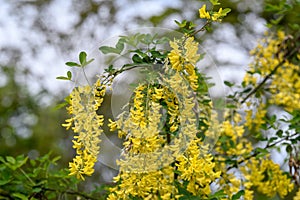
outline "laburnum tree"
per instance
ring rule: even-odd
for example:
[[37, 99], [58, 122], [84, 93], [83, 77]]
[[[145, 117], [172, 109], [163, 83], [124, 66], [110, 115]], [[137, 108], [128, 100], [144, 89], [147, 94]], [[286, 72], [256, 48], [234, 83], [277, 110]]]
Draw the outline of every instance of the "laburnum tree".
[[[71, 116], [63, 126], [75, 132], [73, 143], [77, 154], [70, 164], [70, 174], [84, 180], [85, 175], [92, 175], [99, 150], [99, 136], [102, 132], [104, 116], [98, 112], [107, 91], [112, 90], [115, 78], [126, 71], [141, 69], [146, 76], [142, 82], [136, 85], [126, 109], [115, 119], [109, 119], [109, 131], [116, 131], [123, 140], [123, 151], [118, 161], [119, 173], [114, 179], [115, 185], [109, 188], [108, 199], [254, 199], [257, 192], [268, 198], [278, 197], [283, 199], [299, 185], [300, 79], [300, 58], [299, 27], [295, 26], [283, 29], [273, 25], [251, 53], [253, 59], [241, 85], [236, 85], [227, 81], [223, 82], [234, 91], [226, 96], [226, 102], [222, 102], [223, 112], [216, 112], [215, 103], [210, 97], [208, 79], [201, 71], [201, 56], [198, 49], [197, 34], [208, 29], [212, 23], [221, 21], [230, 12], [230, 8], [223, 9], [217, 0], [212, 0], [209, 11], [205, 3], [199, 10], [199, 17], [206, 20], [205, 24], [199, 28], [192, 22], [187, 21], [177, 22], [184, 35], [180, 38], [171, 38], [163, 40], [155, 35], [137, 34], [132, 37], [121, 36], [115, 47], [101, 46], [100, 51], [105, 54], [128, 55], [131, 61], [121, 66], [110, 65], [94, 84], [74, 88], [68, 100], [69, 105], [67, 109]], [[285, 171], [271, 159], [271, 151], [275, 148], [287, 155], [286, 162], [289, 170]], [[80, 63], [70, 62], [66, 64], [84, 69], [92, 60], [87, 60], [86, 52], [81, 52], [79, 56]], [[166, 42], [169, 48], [159, 49], [158, 45]], [[71, 71], [68, 76], [61, 79], [72, 80]], [[284, 4], [291, 10], [294, 4]], [[293, 199], [300, 199], [299, 191]], [[278, 115], [274, 110], [283, 113]]]
[[[200, 52], [198, 34], [211, 29], [211, 25], [219, 23], [230, 14], [230, 8], [223, 8], [218, 0], [210, 0], [210, 4], [204, 4], [199, 10], [199, 17], [205, 21], [201, 27], [188, 20], [176, 21], [182, 34], [178, 37], [157, 34], [141, 33], [120, 37], [115, 46], [100, 46], [99, 53], [107, 55], [109, 63], [105, 68], [104, 72], [96, 77], [95, 81], [87, 80], [88, 84], [75, 87], [66, 99], [67, 110], [71, 117], [62, 125], [74, 132], [73, 147], [76, 153], [72, 162], [69, 163], [69, 177], [83, 180], [94, 173], [94, 168], [101, 150], [99, 145], [106, 126], [122, 139], [123, 145], [121, 155], [117, 161], [118, 173], [114, 178], [114, 184], [109, 186], [104, 198], [111, 200], [116, 199], [232, 199], [285, 199], [289, 195], [295, 200], [300, 199], [299, 181], [300, 163], [299, 151], [300, 129], [300, 44], [299, 24], [294, 23], [286, 24], [286, 28], [280, 25], [286, 14], [300, 6], [299, 1], [284, 2], [277, 5], [270, 4], [268, 9], [276, 14], [276, 19], [269, 26], [269, 30], [250, 53], [253, 58], [241, 84], [235, 84], [228, 81], [223, 81], [230, 91], [224, 99], [214, 99], [210, 93], [213, 84], [201, 68], [205, 55]], [[122, 112], [114, 118], [108, 117], [101, 111], [105, 97], [115, 89], [114, 85], [118, 77], [137, 69], [142, 81], [131, 85], [133, 91]], [[95, 60], [82, 51], [79, 55], [79, 62], [66, 62], [68, 66], [78, 69], [87, 78], [85, 71]], [[279, 151], [285, 165], [281, 166], [272, 159], [273, 150]], [[1, 161], [9, 167], [13, 162], [22, 165], [27, 161], [15, 161], [11, 158], [5, 160], [1, 157]], [[70, 70], [66, 75], [57, 78], [77, 82]], [[37, 194], [43, 197], [51, 190], [44, 187], [38, 187]], [[93, 197], [69, 190], [69, 194], [81, 196], [88, 199]], [[125, 58], [130, 58], [123, 62], [111, 62], [115, 58]], [[54, 180], [61, 178], [57, 174]], [[37, 199], [37, 195], [31, 195]]]
[[[205, 4], [199, 9], [199, 17], [207, 21], [200, 29], [190, 21], [177, 22], [184, 35], [180, 38], [171, 38], [163, 40], [155, 35], [137, 34], [132, 37], [121, 36], [115, 47], [101, 46], [100, 51], [105, 54], [128, 55], [132, 59], [121, 67], [110, 65], [94, 84], [74, 88], [68, 100], [69, 105], [67, 109], [71, 116], [63, 126], [75, 132], [73, 143], [77, 154], [70, 164], [70, 174], [84, 180], [85, 175], [92, 175], [99, 150], [99, 136], [102, 132], [104, 115], [97, 113], [107, 90], [111, 90], [116, 77], [123, 72], [139, 68], [146, 74], [145, 80], [136, 85], [127, 107], [127, 111], [122, 112], [116, 119], [109, 119], [110, 131], [116, 131], [123, 140], [123, 151], [118, 161], [119, 173], [114, 179], [115, 185], [109, 189], [108, 199], [254, 199], [257, 192], [268, 198], [279, 197], [283, 199], [299, 184], [299, 152], [300, 102], [300, 55], [299, 32], [296, 26], [285, 30], [273, 27], [250, 53], [253, 59], [241, 85], [237, 86], [227, 81], [223, 82], [234, 91], [226, 97], [227, 104], [223, 102], [224, 112], [216, 112], [214, 103], [209, 94], [210, 85], [205, 81], [209, 78], [201, 72], [201, 56], [198, 51], [197, 33], [208, 29], [212, 23], [221, 21], [230, 12], [230, 8], [221, 9], [219, 1], [211, 0], [210, 11]], [[289, 171], [285, 172], [271, 158], [270, 151], [276, 147], [288, 156], [283, 160], [288, 163]], [[87, 60], [86, 53], [82, 51], [79, 57], [80, 63], [70, 62], [66, 65], [85, 68], [91, 60]], [[158, 49], [159, 44], [168, 43], [170, 49]], [[284, 115], [278, 115], [271, 110], [281, 110]], [[72, 80], [71, 73], [62, 78]], [[300, 198], [298, 192], [294, 199]]]

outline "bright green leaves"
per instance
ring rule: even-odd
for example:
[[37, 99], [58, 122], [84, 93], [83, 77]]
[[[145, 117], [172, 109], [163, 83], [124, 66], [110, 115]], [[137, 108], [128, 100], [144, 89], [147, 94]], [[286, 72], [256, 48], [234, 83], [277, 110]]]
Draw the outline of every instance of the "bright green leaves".
[[267, 0], [265, 3], [264, 13], [266, 11], [265, 15], [269, 15], [272, 18], [268, 19], [268, 23], [267, 25], [269, 28], [272, 27], [280, 28], [289, 29], [293, 31], [299, 31], [300, 29], [299, 11], [300, 7], [300, 1], [277, 1]]
[[27, 161], [28, 157], [23, 157], [25, 156], [21, 155], [15, 158], [10, 156], [6, 156], [5, 159], [2, 157], [0, 157], [0, 163], [2, 163], [9, 168], [13, 170], [15, 170], [23, 166]]
[[95, 60], [93, 58], [89, 60], [87, 60], [87, 56], [86, 52], [80, 52], [79, 57], [80, 65], [81, 63], [80, 67], [84, 67], [91, 63], [91, 62]]
[[210, 1], [213, 6], [220, 5], [219, 0], [210, 0]]
[[[93, 58], [89, 60], [87, 60], [87, 53], [83, 51], [81, 53], [80, 51], [79, 58], [79, 63], [73, 62], [66, 62], [65, 64], [70, 67], [78, 67], [83, 69], [84, 68], [92, 62], [94, 61], [94, 58]], [[71, 71], [67, 71], [67, 75], [65, 76], [60, 76], [56, 77], [56, 79], [63, 80], [67, 80], [71, 81], [72, 79], [72, 73]]]
[[142, 64], [162, 64], [167, 56], [168, 52], [167, 51], [163, 52], [159, 51], [154, 48], [147, 50], [143, 50], [145, 51], [138, 49], [131, 52], [135, 54], [133, 54], [132, 59], [133, 63]]
[[115, 46], [115, 47], [106, 46], [102, 46], [98, 49], [104, 54], [114, 53], [117, 54], [121, 54], [121, 53], [124, 49], [125, 38], [120, 38]]
[[228, 13], [232, 11], [231, 10], [230, 8], [226, 8], [222, 10], [221, 15], [223, 17], [227, 16]]
[[137, 33], [137, 34], [126, 36], [121, 36], [117, 43], [114, 47], [108, 46], [102, 46], [98, 49], [104, 54], [115, 54], [129, 56], [131, 59], [132, 63], [128, 63], [123, 65], [120, 69], [116, 69], [111, 65], [103, 71], [109, 74], [109, 76], [113, 76], [113, 77], [122, 72], [140, 66], [135, 64], [141, 64], [145, 67], [147, 66], [143, 64], [163, 64], [169, 52], [156, 49], [157, 45], [166, 44], [170, 40], [165, 36], [160, 37], [156, 34], [153, 35], [149, 34], [145, 34]]
[[109, 74], [113, 74], [116, 70], [117, 69], [114, 69], [113, 65], [111, 65], [107, 68], [103, 70]]
[[87, 60], [87, 56], [86, 52], [82, 51], [84, 52], [80, 52], [79, 57], [79, 63], [73, 62], [66, 62], [65, 64], [70, 67], [79, 67], [83, 68], [95, 60], [93, 58], [89, 60]]
[[189, 35], [190, 35], [195, 32], [195, 29], [196, 25], [192, 22], [190, 21], [184, 20], [181, 22], [180, 22], [176, 20], [175, 19], [175, 23], [179, 26], [180, 31]]
[[74, 62], [66, 62], [65, 64], [70, 67], [80, 67], [80, 65]]
[[169, 41], [169, 39], [165, 37], [158, 37], [158, 35], [157, 34], [153, 35], [149, 34], [144, 34], [139, 33], [129, 36], [120, 36], [120, 38], [115, 46], [116, 47], [106, 46], [102, 46], [98, 49], [104, 54], [117, 54], [121, 55], [125, 48], [125, 44], [129, 46], [129, 47], [133, 47], [135, 48], [140, 44], [149, 46], [152, 45], [154, 46], [159, 44], [163, 44]]
[[[69, 172], [65, 169], [58, 170], [54, 168], [58, 161], [60, 157], [54, 157], [49, 154], [44, 155], [35, 159], [30, 159], [24, 155], [20, 155], [16, 157], [9, 156], [3, 157], [0, 156], [0, 199], [3, 199], [2, 195], [5, 194], [4, 199], [18, 199], [24, 200], [31, 199], [59, 199], [63, 194], [67, 199], [67, 196], [71, 198], [71, 191], [75, 191], [77, 187], [79, 181], [72, 177], [68, 176]], [[80, 191], [76, 195], [80, 196]]]
[[233, 83], [228, 81], [224, 81], [224, 84], [229, 87], [231, 88], [232, 87], [236, 84]]
[[254, 150], [254, 155], [257, 155], [254, 157], [259, 158], [264, 157], [269, 154], [269, 151], [267, 149], [258, 147]]
[[244, 190], [240, 190], [240, 191], [233, 195], [231, 199], [232, 200], [239, 200], [245, 193], [245, 191]]
[[220, 200], [226, 198], [227, 198], [227, 194], [225, 194], [224, 190], [220, 190], [218, 191], [213, 194], [209, 195], [209, 198], [207, 199], [214, 200]]
[[71, 71], [67, 71], [67, 76], [60, 76], [56, 77], [56, 79], [63, 80], [71, 80], [72, 79], [72, 75]]

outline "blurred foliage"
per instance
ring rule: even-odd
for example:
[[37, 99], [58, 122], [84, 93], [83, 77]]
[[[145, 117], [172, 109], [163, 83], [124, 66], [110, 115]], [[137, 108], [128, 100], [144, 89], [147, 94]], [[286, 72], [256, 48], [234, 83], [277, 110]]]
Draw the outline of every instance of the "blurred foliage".
[[[52, 95], [46, 91], [42, 91], [37, 94], [33, 94], [27, 86], [18, 80], [18, 76], [26, 76], [26, 74], [22, 74], [21, 70], [13, 66], [1, 66], [0, 68], [3, 84], [0, 88], [0, 147], [0, 155], [8, 155], [15, 156], [21, 154], [26, 154], [32, 158], [35, 158], [48, 152], [51, 150], [56, 154], [62, 154], [65, 150], [64, 148], [66, 145], [64, 141], [67, 137], [64, 130], [57, 122], [63, 122], [64, 113], [63, 110], [58, 110], [54, 108], [54, 106], [44, 106], [41, 102], [42, 98]], [[68, 160], [68, 155], [64, 158]], [[35, 83], [39, 85], [43, 83]]]
[[75, 177], [68, 176], [68, 170], [64, 169], [57, 169], [57, 162], [61, 157], [54, 157], [50, 154], [47, 154], [36, 159], [31, 159], [22, 155], [14, 157], [9, 156], [1, 157], [0, 155], [0, 171], [1, 175], [0, 180], [0, 199], [19, 199], [23, 200], [32, 199], [68, 199], [77, 197], [87, 199], [101, 199], [100, 188], [89, 194], [82, 192], [78, 189], [78, 181]]

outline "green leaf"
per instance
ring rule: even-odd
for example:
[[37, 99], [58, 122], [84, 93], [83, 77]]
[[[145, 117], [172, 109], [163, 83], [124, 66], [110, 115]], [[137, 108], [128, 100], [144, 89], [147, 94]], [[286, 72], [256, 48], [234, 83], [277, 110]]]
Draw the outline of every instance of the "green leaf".
[[89, 64], [95, 60], [93, 57], [92, 59], [90, 59], [89, 61], [85, 61], [87, 62], [83, 65], [85, 66]]
[[291, 153], [293, 149], [291, 145], [289, 143], [286, 147], [286, 151], [287, 153]]
[[124, 44], [125, 40], [124, 38], [120, 38], [117, 43], [116, 46], [116, 48], [119, 52], [120, 54], [122, 52], [124, 48]]
[[118, 54], [121, 52], [117, 49], [112, 47], [106, 46], [102, 46], [98, 49], [104, 54], [106, 54], [113, 53]]
[[164, 44], [168, 42], [169, 42], [170, 39], [166, 37], [163, 37], [161, 38], [157, 40], [156, 40], [155, 44]]
[[224, 84], [229, 87], [235, 86], [233, 85], [235, 84], [228, 81], [224, 81]]
[[108, 68], [104, 69], [104, 71], [110, 74], [113, 74], [115, 72], [115, 68], [114, 70], [113, 65], [110, 65]]
[[71, 80], [67, 77], [61, 76], [57, 76], [59, 77], [56, 77], [56, 79], [61, 80]]
[[9, 163], [14, 164], [16, 163], [15, 157], [14, 159], [12, 156], [6, 156], [6, 159]]
[[276, 134], [278, 137], [282, 137], [283, 135], [283, 131], [282, 130], [278, 130], [276, 133]]
[[82, 66], [83, 65], [86, 63], [86, 59], [87, 55], [86, 52], [82, 51], [84, 52], [80, 52], [79, 56], [79, 60]]
[[132, 58], [133, 62], [136, 63], [143, 63], [143, 59], [139, 56], [140, 55], [134, 54]]
[[218, 199], [227, 198], [227, 196], [224, 191], [225, 190], [220, 190], [218, 191], [213, 194], [209, 195], [209, 199]]
[[230, 11], [231, 13], [231, 9], [230, 8], [226, 8], [222, 10], [222, 16], [226, 16]]
[[16, 157], [16, 166], [19, 168], [25, 164], [27, 162], [28, 158], [29, 157], [24, 157], [24, 155], [20, 155]]
[[55, 156], [57, 157], [52, 158], [51, 162], [54, 164], [59, 160], [61, 159], [61, 156]]
[[270, 143], [271, 143], [277, 140], [279, 138], [277, 137], [272, 137], [268, 140], [269, 142]]
[[28, 200], [28, 197], [25, 195], [21, 193], [13, 193], [12, 196], [18, 198], [22, 200]]
[[219, 0], [210, 0], [211, 4], [212, 2], [212, 5], [216, 6], [214, 5], [220, 5]]
[[12, 181], [12, 179], [8, 179], [6, 180], [0, 180], [0, 186], [5, 185], [8, 183]]
[[80, 64], [73, 62], [66, 62], [65, 64], [70, 67], [80, 67]]
[[54, 109], [55, 110], [57, 110], [67, 106], [69, 103], [65, 101], [65, 102], [60, 103], [55, 106]]
[[243, 93], [247, 93], [251, 91], [253, 89], [249, 87], [250, 88], [246, 88], [246, 89], [241, 92]]
[[42, 188], [38, 187], [35, 188], [34, 189], [33, 187], [32, 192], [37, 193], [41, 192], [42, 190]]
[[257, 154], [256, 157], [257, 158], [263, 157], [269, 153], [268, 150], [258, 147], [255, 149], [255, 153]]
[[153, 38], [151, 34], [146, 34], [145, 33], [144, 38], [141, 39], [141, 43], [147, 44], [148, 45], [152, 43], [153, 42]]
[[245, 191], [244, 190], [240, 190], [240, 191], [233, 195], [231, 200], [239, 200], [241, 196], [245, 194]]
[[68, 79], [71, 80], [72, 79], [72, 75], [71, 71], [68, 71], [67, 74]]

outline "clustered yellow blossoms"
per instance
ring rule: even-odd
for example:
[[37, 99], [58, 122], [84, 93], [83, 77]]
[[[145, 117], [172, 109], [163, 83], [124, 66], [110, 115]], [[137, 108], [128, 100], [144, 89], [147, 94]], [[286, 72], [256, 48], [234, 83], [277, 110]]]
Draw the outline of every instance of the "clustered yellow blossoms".
[[[246, 159], [251, 153], [253, 149], [251, 142], [244, 138], [244, 135], [246, 131], [246, 127], [242, 125], [236, 125], [242, 122], [240, 114], [235, 113], [233, 117], [233, 122], [231, 123], [227, 120], [223, 122], [220, 138], [215, 147], [216, 152], [215, 159], [217, 164], [216, 168], [222, 172], [221, 176], [217, 182], [218, 184], [230, 198], [242, 189], [245, 191], [244, 198], [246, 200], [253, 200], [254, 192], [255, 190], [269, 197], [273, 197], [277, 194], [282, 198], [294, 189], [294, 185], [291, 180], [280, 168], [281, 167], [268, 158], [256, 158]], [[237, 163], [243, 163], [243, 165], [237, 167], [239, 173], [236, 171], [230, 171], [225, 163], [227, 159], [234, 157]]]
[[241, 167], [242, 172], [244, 173], [245, 179], [245, 184], [246, 192], [245, 199], [253, 199], [253, 192], [247, 191], [251, 188], [255, 188], [259, 192], [269, 197], [274, 197], [278, 193], [281, 198], [285, 197], [288, 193], [292, 191], [295, 185], [292, 183], [290, 178], [281, 170], [279, 165], [274, 163], [273, 161], [267, 158], [260, 161], [255, 158], [253, 158], [248, 161], [244, 167]]
[[299, 187], [298, 191], [294, 197], [293, 200], [300, 200], [300, 189]]
[[[300, 78], [299, 74], [300, 69], [300, 65], [296, 65], [292, 63], [285, 59], [285, 55], [286, 51], [284, 49], [288, 47], [285, 44], [286, 37], [283, 31], [278, 31], [277, 35], [267, 34], [266, 33], [267, 39], [262, 40], [262, 42], [255, 49], [251, 51], [251, 54], [255, 56], [253, 62], [250, 67], [249, 73], [246, 74], [244, 80], [245, 85], [250, 84], [257, 87], [257, 79], [260, 78], [261, 80], [273, 71], [277, 66], [276, 72], [272, 76], [272, 78], [268, 84], [268, 88], [265, 88], [271, 93], [269, 103], [278, 105], [283, 107], [286, 111], [291, 112], [294, 110], [300, 110]], [[281, 64], [278, 68], [278, 66], [281, 62]]]
[[[271, 35], [265, 42], [265, 47], [261, 44], [251, 52], [255, 57], [254, 61], [250, 66], [250, 71], [244, 76], [244, 87], [251, 85], [256, 88], [264, 78], [268, 76], [277, 66], [277, 69], [270, 78], [266, 84], [267, 89], [271, 94], [267, 100], [257, 97], [252, 97], [247, 100], [243, 106], [245, 116], [244, 120], [239, 112], [228, 113], [225, 117], [227, 120], [223, 122], [221, 132], [220, 138], [215, 147], [217, 164], [217, 169], [222, 171], [221, 178], [217, 180], [219, 185], [225, 192], [230, 199], [234, 194], [243, 189], [245, 193], [243, 199], [252, 200], [254, 197], [254, 191], [257, 191], [269, 197], [273, 197], [278, 194], [282, 198], [292, 191], [294, 186], [290, 177], [283, 173], [279, 166], [267, 157], [261, 158], [250, 158], [254, 148], [253, 148], [250, 140], [245, 138], [245, 135], [253, 137], [262, 136], [262, 130], [263, 126], [267, 121], [267, 104], [276, 104], [283, 107], [287, 111], [291, 111], [299, 109], [299, 98], [300, 92], [298, 84], [300, 80], [296, 74], [300, 71], [300, 68], [284, 59], [285, 53], [278, 48], [284, 48], [284, 33], [280, 31], [276, 37]], [[234, 156], [236, 162], [240, 164], [234, 168], [240, 172], [228, 170], [226, 161]], [[282, 66], [278, 67], [281, 62]]]
[[[123, 151], [117, 163], [119, 167], [119, 173], [114, 179], [116, 185], [110, 188], [109, 200], [130, 199], [179, 199], [185, 195], [202, 199], [209, 199], [211, 194], [215, 191], [223, 191], [225, 196], [221, 200], [230, 199], [240, 191], [244, 190], [243, 199], [252, 200], [256, 191], [270, 197], [278, 195], [282, 198], [292, 191], [294, 186], [289, 177], [281, 171], [279, 165], [274, 163], [267, 155], [257, 158], [251, 142], [247, 137], [260, 134], [262, 125], [266, 123], [267, 105], [270, 103], [282, 106], [288, 111], [300, 108], [300, 79], [296, 72], [300, 71], [299, 66], [284, 60], [284, 53], [278, 53], [279, 48], [284, 42], [285, 36], [283, 32], [278, 32], [277, 37], [273, 36], [264, 41], [265, 45], [260, 44], [252, 53], [255, 57], [254, 61], [244, 79], [243, 85], [256, 87], [261, 79], [269, 75], [282, 62], [282, 67], [278, 68], [267, 84], [268, 90], [271, 94], [270, 99], [265, 101], [257, 98], [258, 102], [245, 101], [246, 110], [242, 115], [237, 108], [230, 110], [225, 115], [226, 120], [219, 124], [214, 122], [217, 118], [212, 111], [212, 103], [202, 96], [209, 96], [204, 92], [199, 92], [202, 79], [197, 70], [196, 65], [200, 58], [198, 51], [198, 44], [191, 35], [170, 41], [171, 50], [167, 55], [163, 68], [164, 74], [160, 73], [152, 80], [147, 80], [136, 87], [129, 103], [128, 110], [120, 114], [116, 120], [109, 119], [109, 125], [110, 131], [117, 131], [119, 137], [123, 139]], [[102, 131], [104, 117], [96, 112], [102, 103], [107, 88], [98, 80], [95, 85], [75, 88], [70, 95], [68, 111], [72, 116], [63, 126], [74, 131], [73, 147], [77, 154], [70, 164], [70, 175], [74, 175], [80, 179], [84, 179], [84, 175], [91, 175], [94, 171], [94, 167], [99, 151], [99, 137]], [[199, 9], [200, 17], [209, 21], [220, 21], [230, 10], [220, 8], [218, 12], [206, 11], [206, 5]], [[213, 155], [209, 150], [210, 146], [204, 140], [220, 136], [215, 144]], [[294, 199], [300, 199], [300, 190]], [[215, 0], [215, 5], [220, 4]]]
[[246, 117], [245, 126], [256, 136], [260, 134], [260, 132], [259, 132], [262, 125], [263, 124], [266, 122], [265, 118], [267, 113], [266, 106], [265, 104], [261, 102], [257, 108], [257, 109], [254, 113], [254, 109], [250, 102], [247, 102], [247, 105], [250, 105], [246, 108], [245, 113], [246, 111]]
[[172, 48], [171, 52], [169, 53], [168, 57], [170, 61], [172, 68], [173, 69], [179, 72], [182, 72], [187, 78], [190, 84], [190, 86], [193, 90], [197, 90], [198, 84], [198, 76], [196, 75], [195, 66], [201, 55], [197, 53], [198, 49], [198, 43], [194, 42], [194, 38], [192, 37], [188, 37], [183, 45], [177, 40], [172, 41], [171, 40], [170, 45]]
[[102, 132], [101, 126], [103, 125], [103, 115], [97, 114], [97, 109], [101, 106], [105, 93], [106, 87], [100, 84], [100, 80], [98, 80], [93, 87], [89, 86], [79, 87], [74, 89], [70, 95], [69, 106], [66, 110], [73, 116], [65, 121], [68, 122], [62, 125], [68, 129], [71, 128], [75, 134], [73, 142], [73, 148], [76, 149], [76, 157], [72, 160], [74, 161], [69, 163], [70, 171], [70, 175], [76, 175], [76, 177], [84, 180], [84, 175], [89, 175], [93, 174], [94, 170], [94, 164], [96, 163], [99, 150], [99, 145], [100, 141], [99, 137]]
[[199, 10], [199, 16], [200, 18], [214, 21], [222, 21], [222, 18], [226, 16], [229, 11], [230, 13], [230, 9], [227, 9], [229, 8], [223, 10], [223, 8], [219, 8], [218, 12], [213, 11], [209, 11], [209, 13], [206, 9], [206, 4], [204, 4]]
[[[179, 192], [178, 185], [184, 188], [193, 195], [205, 198], [211, 193], [210, 184], [215, 180], [220, 177], [221, 172], [215, 170], [215, 165], [212, 155], [202, 149], [204, 145], [200, 139], [195, 136], [199, 131], [196, 117], [200, 113], [195, 113], [196, 104], [195, 103], [196, 99], [193, 91], [197, 90], [198, 82], [198, 77], [196, 73], [195, 65], [199, 58], [198, 49], [198, 43], [194, 41], [192, 37], [188, 37], [181, 40], [176, 40], [169, 42], [172, 49], [168, 56], [170, 63], [165, 65], [166, 76], [161, 80], [161, 84], [144, 84], [140, 85], [135, 89], [131, 107], [128, 116], [124, 112], [116, 122], [110, 120], [110, 125], [111, 130], [118, 130], [118, 135], [126, 138], [124, 142], [124, 151], [122, 157], [118, 162], [120, 169], [120, 173], [115, 179], [117, 185], [110, 190], [112, 192], [107, 199], [130, 199], [130, 197], [139, 197], [145, 199], [177, 199], [182, 196]], [[164, 123], [162, 113], [167, 112], [167, 116]]]

